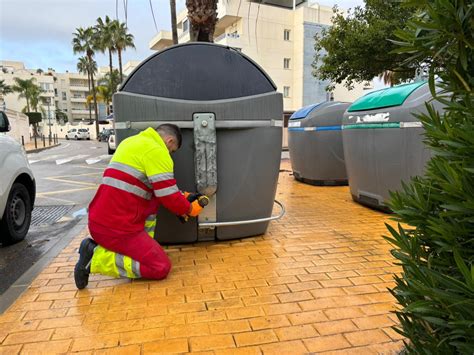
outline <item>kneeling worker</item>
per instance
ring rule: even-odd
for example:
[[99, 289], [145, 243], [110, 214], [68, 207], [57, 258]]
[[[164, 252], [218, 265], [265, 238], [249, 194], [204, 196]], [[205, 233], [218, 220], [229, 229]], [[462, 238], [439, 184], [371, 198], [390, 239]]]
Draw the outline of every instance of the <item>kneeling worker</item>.
[[182, 140], [180, 129], [176, 125], [162, 124], [157, 129], [149, 128], [138, 134], [122, 141], [104, 172], [101, 184], [89, 207], [89, 230], [93, 239], [88, 238], [82, 241], [79, 250], [80, 257], [74, 271], [75, 284], [79, 290], [87, 286], [90, 272], [116, 277], [163, 279], [169, 274], [171, 262], [162, 248], [153, 238], [157, 210], [161, 204], [176, 215], [195, 217], [203, 210], [198, 201], [190, 203], [177, 187], [173, 172], [173, 163], [170, 154], [180, 148]]

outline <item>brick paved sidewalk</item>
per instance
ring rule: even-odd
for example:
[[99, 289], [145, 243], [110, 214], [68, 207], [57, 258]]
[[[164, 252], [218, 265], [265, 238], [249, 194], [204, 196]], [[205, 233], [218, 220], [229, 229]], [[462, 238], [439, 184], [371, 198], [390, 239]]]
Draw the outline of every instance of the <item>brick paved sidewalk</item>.
[[[83, 232], [37, 277], [30, 288], [0, 319], [0, 354], [66, 352], [139, 354], [160, 352], [245, 353], [345, 353], [350, 354], [395, 353], [402, 346], [400, 338], [391, 328], [397, 318], [389, 312], [396, 306], [386, 288], [393, 285], [391, 275], [399, 270], [391, 264], [390, 247], [382, 238], [389, 217], [353, 203], [347, 187], [315, 187], [296, 182], [285, 170], [280, 176], [277, 198], [286, 205], [287, 215], [279, 222], [272, 222], [266, 235], [237, 241], [175, 246], [167, 249], [174, 266], [168, 279], [161, 281], [140, 281], [116, 280], [100, 276], [93, 276], [87, 289], [77, 292], [72, 275], [79, 243], [87, 234]], [[287, 161], [282, 163], [282, 168], [291, 170]]]

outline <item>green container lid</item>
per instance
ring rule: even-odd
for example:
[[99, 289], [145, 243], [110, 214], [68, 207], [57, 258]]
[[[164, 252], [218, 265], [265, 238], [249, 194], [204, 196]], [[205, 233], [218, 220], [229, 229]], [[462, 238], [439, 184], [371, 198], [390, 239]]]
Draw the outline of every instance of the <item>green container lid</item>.
[[382, 108], [402, 105], [408, 96], [414, 91], [427, 83], [425, 81], [400, 85], [389, 88], [379, 90], [369, 93], [355, 101], [349, 108], [347, 112], [372, 110]]

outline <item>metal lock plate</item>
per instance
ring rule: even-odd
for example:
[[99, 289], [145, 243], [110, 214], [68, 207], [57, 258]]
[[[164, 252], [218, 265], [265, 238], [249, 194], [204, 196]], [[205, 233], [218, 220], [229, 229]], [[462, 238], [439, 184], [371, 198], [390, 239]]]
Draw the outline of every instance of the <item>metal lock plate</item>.
[[[217, 147], [215, 117], [214, 113], [197, 113], [193, 115], [194, 129], [195, 163], [195, 171], [197, 190], [200, 193], [207, 195], [210, 199], [209, 203], [199, 216], [198, 222], [216, 222], [217, 214], [216, 198], [215, 194], [217, 190]], [[199, 230], [198, 240], [214, 239], [214, 232], [208, 228]]]

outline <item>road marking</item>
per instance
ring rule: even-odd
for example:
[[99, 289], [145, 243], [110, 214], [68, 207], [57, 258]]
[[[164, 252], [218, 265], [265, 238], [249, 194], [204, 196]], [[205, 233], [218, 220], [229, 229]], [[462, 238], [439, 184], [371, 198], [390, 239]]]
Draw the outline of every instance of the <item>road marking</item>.
[[88, 157], [90, 155], [79, 155], [75, 156], [68, 158], [56, 160], [56, 164], [59, 165], [61, 165], [70, 162], [74, 160], [76, 160]]
[[[103, 174], [99, 172], [95, 172], [93, 173], [89, 173], [79, 174], [67, 175], [57, 176], [47, 177], [50, 178], [67, 178], [79, 176], [90, 176], [97, 175], [101, 175]], [[99, 168], [94, 168], [97, 169]]]
[[61, 154], [57, 155], [54, 155], [44, 158], [36, 160], [32, 160], [28, 162], [31, 164], [33, 164], [37, 162], [44, 161], [51, 159], [54, 159], [59, 157], [63, 157], [64, 155], [65, 154]]
[[62, 182], [70, 184], [74, 184], [86, 186], [99, 186], [96, 184], [90, 183], [77, 181], [73, 180], [68, 180], [56, 178], [49, 177], [44, 179], [52, 181]]
[[102, 155], [95, 158], [87, 159], [85, 160], [87, 164], [92, 165], [90, 164], [94, 164], [108, 158], [109, 160], [111, 157], [111, 156], [107, 154], [108, 155]]
[[42, 197], [57, 194], [66, 193], [78, 191], [93, 190], [95, 190], [96, 189], [98, 185], [97, 185], [93, 187], [88, 187], [73, 189], [64, 190], [48, 192], [40, 193], [36, 194], [36, 196]]

